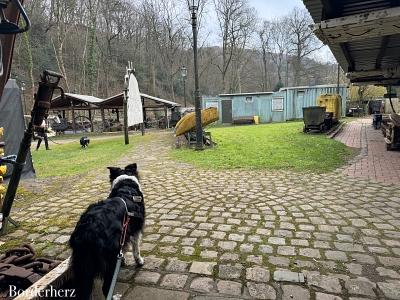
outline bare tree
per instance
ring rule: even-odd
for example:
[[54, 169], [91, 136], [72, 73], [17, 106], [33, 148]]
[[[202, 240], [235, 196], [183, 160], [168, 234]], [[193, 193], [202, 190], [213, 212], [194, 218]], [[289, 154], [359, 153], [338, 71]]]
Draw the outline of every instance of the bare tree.
[[247, 0], [214, 0], [214, 4], [219, 24], [220, 33], [222, 40], [222, 62], [217, 65], [222, 77], [223, 87], [223, 92], [228, 92], [229, 88], [227, 77], [228, 72], [235, 54], [240, 55], [249, 41], [251, 29], [254, 29], [255, 17], [253, 11], [250, 7]]
[[288, 29], [290, 33], [289, 44], [290, 42], [290, 52], [293, 56], [294, 81], [295, 85], [299, 85], [302, 74], [302, 62], [305, 57], [307, 57], [314, 52], [322, 48], [323, 44], [316, 38], [311, 29], [309, 25], [313, 23], [309, 14], [306, 9], [295, 8], [288, 17], [284, 18], [284, 22], [288, 24]]
[[268, 87], [268, 62], [270, 55], [271, 46], [272, 40], [272, 23], [268, 21], [264, 21], [260, 27], [257, 32], [260, 43], [260, 47], [262, 55], [263, 75], [263, 80], [262, 87], [263, 91], [267, 91]]
[[64, 57], [64, 50], [65, 42], [75, 22], [77, 4], [75, 0], [51, 0], [51, 6], [53, 10], [53, 18], [56, 32], [56, 42], [51, 38], [59, 70], [64, 77], [67, 88], [69, 90], [69, 83], [67, 71], [65, 64]]
[[289, 50], [289, 44], [288, 46], [289, 37], [289, 33], [287, 23], [282, 19], [277, 19], [272, 22], [270, 29], [271, 33], [271, 40], [270, 47], [271, 57], [273, 61], [277, 68], [278, 83], [276, 87], [279, 87], [283, 85], [283, 81], [282, 77], [284, 65], [287, 58], [287, 54]]

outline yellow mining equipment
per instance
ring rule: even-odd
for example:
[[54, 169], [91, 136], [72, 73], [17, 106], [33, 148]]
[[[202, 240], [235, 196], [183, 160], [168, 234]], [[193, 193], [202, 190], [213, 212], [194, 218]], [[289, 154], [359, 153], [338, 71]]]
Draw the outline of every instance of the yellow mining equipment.
[[342, 99], [340, 95], [338, 94], [322, 94], [324, 95], [320, 95], [317, 99], [317, 105], [321, 107], [326, 107], [326, 112], [328, 113], [332, 113], [333, 115], [333, 121], [334, 123], [338, 122], [341, 116], [342, 111], [341, 110]]

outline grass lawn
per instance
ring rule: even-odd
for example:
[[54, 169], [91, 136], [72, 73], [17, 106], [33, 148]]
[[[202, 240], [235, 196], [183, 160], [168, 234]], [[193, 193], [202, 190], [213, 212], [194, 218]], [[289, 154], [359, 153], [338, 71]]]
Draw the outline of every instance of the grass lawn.
[[95, 140], [91, 140], [89, 148], [85, 149], [81, 149], [78, 137], [77, 141], [60, 145], [50, 143], [51, 151], [44, 151], [44, 144], [39, 151], [32, 151], [33, 161], [37, 176], [40, 178], [56, 176], [64, 176], [81, 174], [93, 169], [110, 166], [120, 157], [131, 149], [135, 143], [145, 139], [147, 137], [135, 136], [130, 136], [130, 145], [124, 145], [124, 137], [116, 137], [107, 139]]
[[197, 152], [190, 149], [176, 149], [171, 152], [174, 159], [194, 164], [201, 167], [221, 169], [246, 168], [287, 169], [296, 171], [329, 172], [342, 165], [348, 159], [354, 155], [355, 151], [336, 141], [328, 138], [322, 134], [302, 134], [303, 122], [289, 122], [283, 123], [248, 126], [222, 127], [215, 127], [210, 129], [214, 140], [219, 145], [215, 148]]

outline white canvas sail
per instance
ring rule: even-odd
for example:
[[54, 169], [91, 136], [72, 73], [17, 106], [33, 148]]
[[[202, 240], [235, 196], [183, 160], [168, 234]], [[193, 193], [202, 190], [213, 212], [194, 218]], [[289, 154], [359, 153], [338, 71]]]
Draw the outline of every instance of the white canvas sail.
[[143, 110], [141, 98], [137, 79], [136, 78], [133, 73], [129, 75], [128, 98], [127, 104], [128, 118], [128, 126], [132, 126], [143, 123]]

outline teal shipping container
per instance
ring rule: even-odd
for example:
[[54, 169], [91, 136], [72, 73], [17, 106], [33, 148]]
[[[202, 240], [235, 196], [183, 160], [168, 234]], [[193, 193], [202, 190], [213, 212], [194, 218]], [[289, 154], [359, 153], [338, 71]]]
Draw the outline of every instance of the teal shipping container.
[[[308, 86], [283, 88], [277, 92], [244, 93], [236, 94], [222, 94], [217, 97], [213, 97], [203, 96], [202, 103], [203, 108], [213, 107], [217, 107], [220, 114], [220, 118], [219, 123], [231, 124], [235, 119], [244, 118], [250, 118], [259, 115], [261, 123], [284, 122], [290, 120], [303, 119], [303, 107], [316, 106], [318, 97], [323, 94], [333, 93], [337, 93], [337, 85], [320, 85], [318, 86]], [[347, 86], [341, 85], [339, 88], [339, 93], [342, 98], [342, 112], [344, 115], [346, 106], [347, 94]]]

